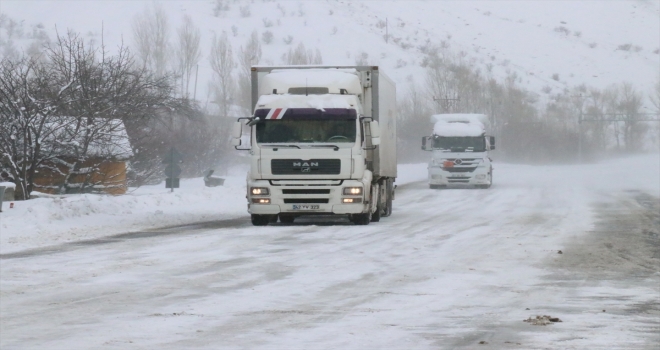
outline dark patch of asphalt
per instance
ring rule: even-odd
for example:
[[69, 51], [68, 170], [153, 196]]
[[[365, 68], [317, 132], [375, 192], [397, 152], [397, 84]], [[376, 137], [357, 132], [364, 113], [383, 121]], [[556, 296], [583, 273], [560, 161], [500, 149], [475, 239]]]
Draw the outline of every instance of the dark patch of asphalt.
[[122, 242], [127, 240], [189, 234], [196, 231], [229, 228], [236, 228], [250, 225], [249, 217], [241, 217], [229, 219], [203, 222], [165, 227], [141, 231], [130, 232], [118, 234], [97, 238], [31, 249], [4, 254], [0, 254], [0, 260], [23, 258], [61, 253], [81, 249], [87, 247]]

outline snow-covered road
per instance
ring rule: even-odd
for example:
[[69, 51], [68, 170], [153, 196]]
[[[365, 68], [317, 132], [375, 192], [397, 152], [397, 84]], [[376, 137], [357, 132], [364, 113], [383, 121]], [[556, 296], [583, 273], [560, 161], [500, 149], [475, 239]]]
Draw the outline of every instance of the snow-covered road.
[[[161, 229], [112, 234], [0, 253], [0, 349], [185, 349], [453, 349], [458, 348], [511, 349], [656, 349], [660, 341], [660, 157], [654, 155], [581, 166], [531, 166], [500, 164], [495, 169], [495, 185], [489, 190], [462, 189], [430, 190], [423, 180], [399, 185], [393, 215], [369, 226], [354, 226], [345, 219], [297, 219], [295, 224], [253, 228], [246, 214], [217, 215], [202, 222]], [[540, 314], [559, 318], [563, 321], [539, 327], [522, 321]], [[242, 190], [236, 189], [227, 201], [243, 204]]]

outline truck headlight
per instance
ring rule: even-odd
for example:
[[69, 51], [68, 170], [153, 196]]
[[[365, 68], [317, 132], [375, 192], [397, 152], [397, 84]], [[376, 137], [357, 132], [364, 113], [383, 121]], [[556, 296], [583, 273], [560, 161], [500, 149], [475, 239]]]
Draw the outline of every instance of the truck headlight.
[[270, 198], [253, 198], [252, 201], [252, 203], [257, 204], [270, 204]]
[[350, 204], [361, 203], [362, 201], [362, 199], [360, 198], [343, 198], [342, 201], [342, 203], [346, 204]]
[[258, 187], [251, 187], [250, 189], [250, 193], [253, 195], [263, 196], [267, 196], [270, 194], [268, 188]]
[[362, 187], [345, 187], [343, 190], [343, 195], [362, 195], [363, 191]]

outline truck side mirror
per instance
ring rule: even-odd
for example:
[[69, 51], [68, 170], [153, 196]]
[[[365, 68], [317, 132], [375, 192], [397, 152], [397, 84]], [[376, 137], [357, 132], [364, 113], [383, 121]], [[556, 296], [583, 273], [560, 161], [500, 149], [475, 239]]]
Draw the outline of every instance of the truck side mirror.
[[432, 149], [432, 137], [430, 136], [425, 136], [427, 137], [422, 137], [422, 150], [429, 151], [433, 150]]
[[380, 129], [378, 121], [372, 121], [369, 123], [370, 127], [370, 132], [372, 139], [375, 138], [379, 138], [380, 136]]
[[241, 145], [242, 129], [242, 124], [240, 120], [238, 120], [234, 123], [232, 131], [232, 137], [231, 142], [232, 146], [236, 147]]
[[240, 139], [242, 135], [242, 124], [240, 120], [234, 123], [232, 131], [232, 137], [235, 139]]
[[369, 123], [371, 138], [371, 144], [372, 146], [376, 146], [380, 144], [380, 129], [378, 121], [372, 121]]
[[494, 136], [490, 136], [490, 149], [493, 150], [495, 149], [495, 138]]

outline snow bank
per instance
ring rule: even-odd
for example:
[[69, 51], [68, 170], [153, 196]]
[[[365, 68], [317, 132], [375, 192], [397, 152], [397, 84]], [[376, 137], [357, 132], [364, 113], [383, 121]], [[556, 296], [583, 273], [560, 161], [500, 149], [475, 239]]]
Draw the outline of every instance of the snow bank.
[[15, 189], [16, 185], [14, 183], [10, 182], [0, 182], [0, 187], [3, 187]]
[[0, 214], [0, 254], [31, 248], [101, 237], [114, 234], [165, 226], [220, 219], [246, 215], [245, 190], [245, 176], [225, 176], [225, 186], [210, 188], [204, 186], [203, 178], [181, 179], [181, 188], [173, 190], [166, 189], [164, 183], [157, 185], [130, 189], [126, 195], [117, 196], [93, 194], [48, 196], [26, 201], [14, 201], [14, 208], [6, 210]]

